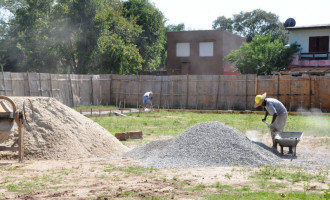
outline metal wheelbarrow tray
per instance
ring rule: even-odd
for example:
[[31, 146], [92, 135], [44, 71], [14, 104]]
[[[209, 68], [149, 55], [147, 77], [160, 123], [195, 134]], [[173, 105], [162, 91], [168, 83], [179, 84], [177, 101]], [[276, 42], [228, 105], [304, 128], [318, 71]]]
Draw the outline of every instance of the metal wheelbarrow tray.
[[283, 147], [289, 147], [289, 152], [292, 152], [293, 149], [293, 155], [296, 156], [296, 147], [298, 143], [299, 143], [302, 138], [303, 134], [303, 132], [281, 132], [281, 133], [276, 135], [275, 137], [275, 141], [278, 143], [281, 148], [281, 153], [283, 156]]

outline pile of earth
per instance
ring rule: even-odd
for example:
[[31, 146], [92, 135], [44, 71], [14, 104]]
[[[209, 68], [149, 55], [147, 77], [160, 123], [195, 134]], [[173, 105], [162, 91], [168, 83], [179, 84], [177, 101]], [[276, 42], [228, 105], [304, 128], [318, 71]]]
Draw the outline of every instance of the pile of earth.
[[[23, 101], [27, 102], [28, 98], [32, 103], [34, 112], [33, 121], [29, 123], [29, 127], [25, 122], [24, 154], [26, 159], [72, 159], [94, 157], [102, 157], [124, 153], [129, 149], [124, 145], [105, 129], [95, 122], [89, 119], [53, 98], [43, 97], [10, 97], [16, 104], [19, 109], [22, 109]], [[16, 125], [14, 134], [18, 133], [17, 127]], [[12, 137], [8, 140], [11, 140], [16, 137]]]
[[217, 166], [249, 166], [272, 165], [276, 165], [280, 160], [280, 158], [266, 148], [261, 145], [250, 140], [242, 133], [235, 129], [218, 122], [207, 122], [192, 126], [176, 137], [171, 139], [155, 141], [144, 145], [139, 146], [124, 154], [125, 156], [139, 159], [141, 163], [148, 167], [163, 168], [179, 168], [194, 167]]

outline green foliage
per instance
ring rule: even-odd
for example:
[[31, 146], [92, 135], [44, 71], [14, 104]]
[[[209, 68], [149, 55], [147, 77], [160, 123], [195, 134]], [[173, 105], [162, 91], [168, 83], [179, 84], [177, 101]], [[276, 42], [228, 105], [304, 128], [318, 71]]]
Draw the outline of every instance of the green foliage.
[[145, 69], [154, 70], [160, 64], [161, 60], [161, 53], [164, 47], [165, 39], [164, 32], [165, 28], [164, 23], [165, 23], [165, 19], [162, 13], [157, 9], [147, 0], [129, 0], [124, 2], [123, 6], [124, 10], [123, 15], [128, 19], [132, 20], [133, 18], [136, 22], [141, 27], [143, 31], [139, 36], [135, 42], [139, 49], [139, 52], [143, 59], [143, 70]]
[[250, 12], [240, 12], [239, 14], [235, 14], [232, 18], [226, 18], [225, 16], [221, 16], [214, 20], [213, 25], [212, 24], [213, 29], [218, 29], [225, 30], [230, 32], [235, 33], [247, 38], [247, 42], [250, 42], [254, 36], [259, 35], [268, 35], [270, 31], [273, 39], [280, 39], [285, 42], [289, 41], [288, 40], [288, 35], [284, 28], [282, 23], [279, 21], [279, 17], [275, 14], [261, 10], [262, 9], [257, 9]]
[[266, 75], [271, 74], [272, 71], [278, 71], [285, 68], [290, 64], [292, 60], [292, 56], [295, 52], [299, 51], [299, 46], [296, 44], [290, 45], [292, 46], [286, 48], [283, 43], [282, 40], [278, 39], [272, 40], [271, 34], [265, 36], [257, 35], [253, 39], [250, 43], [243, 43], [240, 49], [231, 51], [231, 53], [226, 56], [225, 59], [232, 63], [235, 63], [236, 69], [243, 74], [251, 74]]
[[111, 73], [130, 74], [134, 74], [142, 69], [142, 64], [143, 60], [138, 48], [135, 43], [135, 42], [139, 37], [142, 32], [141, 26], [136, 25], [135, 19], [127, 19], [123, 17], [120, 10], [114, 11], [112, 6], [106, 6], [100, 11], [96, 17], [97, 26], [100, 30], [100, 35], [97, 42], [99, 49], [95, 51], [93, 56], [95, 61], [95, 64], [92, 71], [99, 73]]
[[0, 0], [0, 8], [12, 13], [12, 17], [7, 20], [0, 18], [0, 44], [2, 48], [0, 52], [0, 64], [8, 71], [26, 71], [56, 73], [74, 73], [78, 74], [97, 73], [108, 73], [135, 74], [143, 68], [155, 68], [160, 62], [161, 52], [164, 46], [164, 18], [161, 12], [146, 0], [134, 0], [130, 1], [110, 0], [22, 0], [17, 2]]

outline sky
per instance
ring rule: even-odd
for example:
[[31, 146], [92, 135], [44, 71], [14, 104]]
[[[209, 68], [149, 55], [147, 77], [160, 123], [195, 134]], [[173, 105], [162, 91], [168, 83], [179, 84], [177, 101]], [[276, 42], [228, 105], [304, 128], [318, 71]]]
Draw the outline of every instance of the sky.
[[148, 0], [152, 3], [161, 11], [167, 20], [166, 25], [184, 23], [186, 30], [211, 30], [213, 21], [217, 19], [220, 16], [224, 16], [230, 19], [234, 14], [238, 14], [242, 11], [245, 12], [249, 12], [255, 9], [261, 9], [267, 12], [271, 12], [279, 16], [280, 21], [284, 23], [287, 18], [294, 18], [296, 22], [296, 26], [300, 26], [320, 24], [330, 24], [330, 0], [316, 0], [312, 1], [292, 0], [246, 0], [225, 0], [227, 1], [219, 0]]

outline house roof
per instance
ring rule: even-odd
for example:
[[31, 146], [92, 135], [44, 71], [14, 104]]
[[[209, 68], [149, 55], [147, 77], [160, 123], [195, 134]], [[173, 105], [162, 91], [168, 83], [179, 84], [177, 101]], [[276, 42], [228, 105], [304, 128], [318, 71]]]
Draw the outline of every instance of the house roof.
[[288, 27], [285, 29], [290, 30], [292, 30], [290, 31], [295, 30], [310, 29], [330, 29], [330, 24], [319, 24], [315, 25], [301, 26], [292, 27]]

